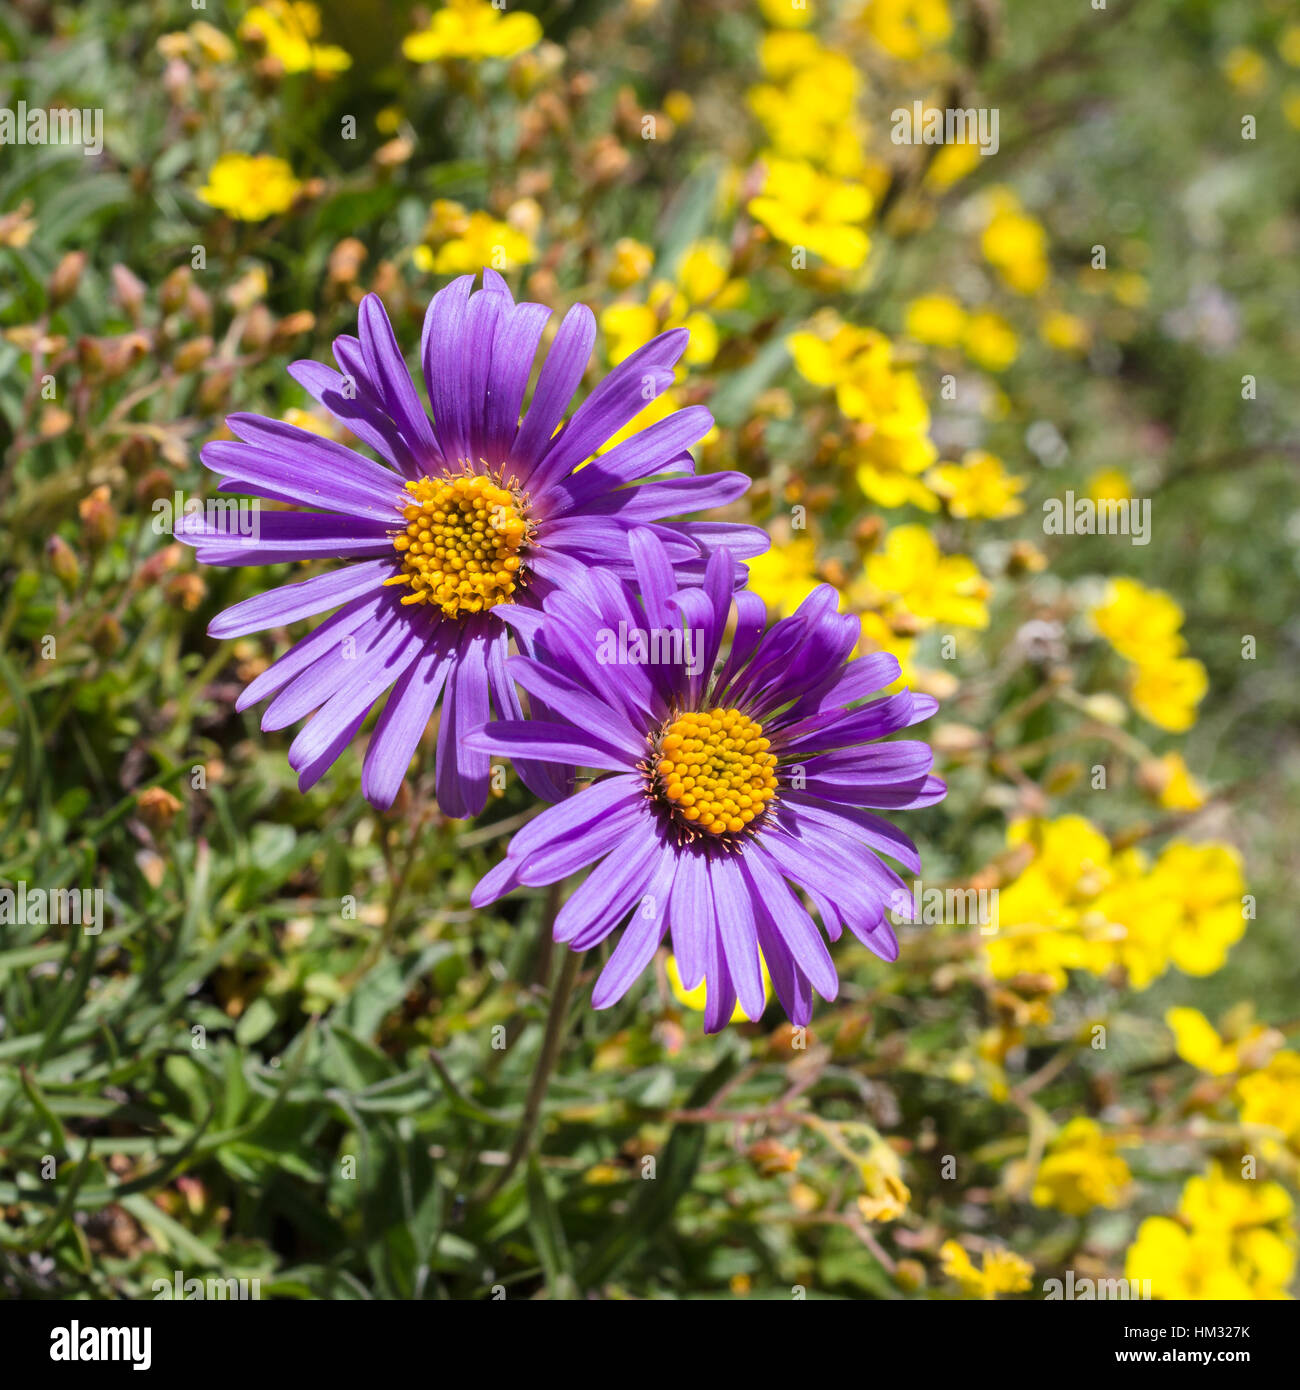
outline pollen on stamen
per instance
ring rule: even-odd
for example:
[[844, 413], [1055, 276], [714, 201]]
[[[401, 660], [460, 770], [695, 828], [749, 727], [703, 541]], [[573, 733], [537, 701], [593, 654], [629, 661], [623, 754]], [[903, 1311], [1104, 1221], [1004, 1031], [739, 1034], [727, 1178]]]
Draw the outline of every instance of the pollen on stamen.
[[652, 754], [645, 766], [651, 796], [664, 806], [688, 839], [699, 833], [714, 837], [736, 836], [745, 832], [760, 820], [777, 793], [776, 758], [758, 723], [736, 709], [719, 708], [681, 714], [651, 740]]
[[451, 618], [469, 616], [512, 601], [523, 579], [523, 553], [530, 535], [522, 498], [486, 473], [419, 478], [404, 484], [412, 499], [402, 510], [406, 528], [394, 536], [393, 544], [401, 559], [402, 571], [384, 583], [411, 589], [400, 601], [405, 605], [430, 605]]

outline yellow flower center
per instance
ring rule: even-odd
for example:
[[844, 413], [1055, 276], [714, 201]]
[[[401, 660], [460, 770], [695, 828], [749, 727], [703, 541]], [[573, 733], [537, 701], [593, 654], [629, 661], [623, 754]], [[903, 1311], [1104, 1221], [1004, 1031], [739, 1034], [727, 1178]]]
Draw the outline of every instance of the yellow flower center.
[[384, 583], [410, 587], [401, 603], [434, 605], [452, 619], [486, 611], [499, 604], [511, 602], [520, 581], [523, 551], [529, 530], [520, 498], [485, 474], [464, 474], [447, 477], [424, 477], [404, 484], [412, 499], [403, 509], [406, 528], [394, 536], [393, 544], [402, 560], [402, 572]]
[[717, 836], [742, 832], [763, 813], [777, 792], [776, 759], [760, 725], [736, 709], [717, 708], [707, 711], [685, 713], [666, 726], [658, 740], [653, 764], [652, 789], [687, 831], [700, 831]]

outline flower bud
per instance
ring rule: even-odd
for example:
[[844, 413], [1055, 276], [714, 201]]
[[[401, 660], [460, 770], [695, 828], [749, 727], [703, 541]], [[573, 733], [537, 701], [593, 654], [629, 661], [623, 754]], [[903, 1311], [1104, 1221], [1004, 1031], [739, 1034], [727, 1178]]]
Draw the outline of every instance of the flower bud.
[[48, 286], [48, 293], [51, 307], [57, 307], [71, 298], [76, 292], [87, 261], [87, 254], [83, 251], [77, 250], [66, 253], [61, 259], [52, 274]]
[[76, 554], [68, 544], [57, 534], [52, 534], [46, 544], [46, 555], [51, 569], [69, 595], [75, 591], [79, 582], [81, 570]]

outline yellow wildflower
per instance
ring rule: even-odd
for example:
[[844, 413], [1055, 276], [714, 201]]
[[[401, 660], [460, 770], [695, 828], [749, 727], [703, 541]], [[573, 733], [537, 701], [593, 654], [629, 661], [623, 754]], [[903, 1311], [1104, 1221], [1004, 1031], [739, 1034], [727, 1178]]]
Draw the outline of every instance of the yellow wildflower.
[[674, 124], [680, 127], [686, 125], [695, 117], [695, 103], [688, 93], [679, 89], [675, 89], [665, 93], [662, 104], [664, 112]]
[[1125, 970], [1129, 986], [1140, 991], [1147, 988], [1168, 968], [1173, 941], [1182, 921], [1179, 905], [1168, 897], [1160, 878], [1150, 872], [1147, 859], [1138, 849], [1129, 849], [1110, 859], [1110, 884], [1080, 914], [1079, 925], [1087, 943], [1081, 965], [1096, 975], [1103, 975], [1114, 965]]
[[1243, 903], [1245, 888], [1240, 857], [1232, 847], [1216, 843], [1196, 844], [1174, 839], [1165, 847], [1151, 871], [1165, 899], [1178, 907], [1180, 915], [1169, 946], [1172, 962], [1187, 975], [1202, 976], [1214, 973], [1225, 963], [1228, 949], [1243, 936], [1246, 924]]
[[1186, 657], [1157, 656], [1139, 663], [1130, 693], [1134, 708], [1144, 717], [1161, 728], [1173, 732], [1184, 732], [1195, 723], [1197, 706], [1208, 690], [1208, 678], [1204, 665], [1194, 658]]
[[1117, 271], [1108, 275], [1107, 282], [1113, 296], [1118, 302], [1129, 308], [1141, 308], [1147, 303], [1150, 293], [1150, 287], [1145, 277], [1135, 271]]
[[[1176, 1052], [1180, 1058], [1211, 1076], [1229, 1075], [1261, 1060], [1281, 1038], [1263, 1025], [1246, 1026], [1240, 1020], [1241, 1036], [1234, 1038], [1222, 1036], [1201, 1012], [1191, 1007], [1174, 1007], [1165, 1012], [1164, 1021], [1174, 1034]], [[1229, 1017], [1229, 1024], [1238, 1010], [1233, 1010]]]
[[235, 47], [225, 33], [205, 21], [197, 21], [189, 26], [188, 33], [202, 57], [213, 62], [223, 63], [233, 61], [236, 56]]
[[864, 129], [856, 114], [860, 85], [859, 71], [847, 56], [822, 46], [812, 34], [784, 31], [767, 34], [760, 43], [759, 60], [770, 81], [754, 85], [747, 94], [747, 105], [764, 128], [773, 153], [789, 159], [806, 160], [840, 177], [859, 177], [865, 169]]
[[484, 60], [512, 58], [536, 45], [542, 37], [542, 28], [536, 17], [526, 11], [502, 12], [487, 0], [451, 0], [450, 4], [434, 13], [428, 28], [410, 34], [402, 42], [402, 52], [414, 63], [450, 59]]
[[1099, 1206], [1114, 1210], [1127, 1200], [1132, 1179], [1127, 1163], [1116, 1152], [1119, 1141], [1113, 1136], [1105, 1135], [1095, 1120], [1080, 1116], [1069, 1121], [1052, 1143], [1039, 1166], [1032, 1193], [1033, 1204], [1042, 1207], [1053, 1207], [1069, 1215], [1079, 1216]]
[[1233, 48], [1226, 54], [1222, 64], [1223, 73], [1232, 86], [1246, 95], [1256, 95], [1268, 85], [1268, 68], [1262, 56], [1252, 48], [1241, 45]]
[[1211, 1164], [1206, 1176], [1188, 1179], [1178, 1205], [1179, 1222], [1158, 1216], [1144, 1220], [1126, 1257], [1126, 1274], [1129, 1279], [1150, 1280], [1152, 1297], [1167, 1299], [1283, 1299], [1295, 1268], [1295, 1236], [1292, 1224], [1292, 1201], [1277, 1182], [1247, 1182], [1227, 1177], [1218, 1164]]
[[901, 670], [899, 681], [889, 691], [901, 686], [915, 687], [917, 683], [917, 674], [912, 665], [912, 655], [915, 644], [914, 639], [896, 633], [882, 614], [872, 611], [861, 613], [861, 637], [854, 656], [878, 650], [888, 652], [898, 660]]
[[759, 8], [767, 22], [779, 28], [792, 29], [804, 29], [810, 24], [815, 16], [814, 0], [759, 0]]
[[1146, 588], [1136, 580], [1124, 577], [1110, 581], [1103, 603], [1091, 612], [1093, 623], [1119, 654], [1133, 661], [1149, 660], [1159, 656], [1175, 656], [1181, 649], [1180, 629], [1183, 621], [1183, 611], [1174, 599], [1164, 591]]
[[1153, 784], [1159, 805], [1166, 809], [1181, 812], [1197, 811], [1206, 804], [1207, 794], [1203, 786], [1193, 777], [1182, 756], [1177, 752], [1169, 752], [1151, 766], [1147, 775]]
[[988, 587], [973, 560], [963, 555], [943, 556], [929, 530], [919, 524], [896, 527], [889, 532], [883, 550], [868, 557], [865, 574], [872, 588], [898, 599], [902, 606], [923, 624], [941, 623], [980, 629], [988, 626]]
[[770, 610], [783, 614], [792, 613], [820, 582], [816, 572], [815, 547], [813, 538], [805, 536], [792, 539], [783, 544], [774, 543], [768, 551], [749, 560], [749, 587], [762, 598]]
[[649, 275], [654, 263], [654, 254], [651, 248], [631, 237], [621, 237], [614, 243], [611, 266], [606, 274], [607, 281], [613, 288], [621, 290], [629, 288]]
[[941, 347], [954, 347], [962, 340], [966, 324], [965, 310], [954, 297], [941, 293], [932, 293], [913, 300], [906, 306], [904, 328], [906, 335], [918, 342]]
[[850, 418], [876, 421], [864, 408], [869, 389], [864, 390], [862, 383], [872, 381], [890, 372], [893, 348], [887, 337], [874, 329], [858, 327], [840, 320], [832, 313], [817, 316], [811, 329], [792, 333], [786, 340], [797, 370], [812, 385], [836, 387], [838, 407]]
[[977, 141], [957, 140], [934, 148], [935, 152], [924, 176], [925, 185], [939, 192], [945, 191], [977, 168], [984, 157]]
[[1020, 294], [1036, 294], [1048, 279], [1049, 268], [1046, 255], [1047, 237], [1041, 223], [1024, 212], [1016, 196], [1008, 189], [997, 189], [992, 196], [993, 214], [982, 233], [981, 251], [1007, 287]]
[[1033, 1265], [1006, 1249], [988, 1248], [983, 1252], [981, 1268], [977, 1269], [966, 1250], [956, 1240], [949, 1240], [939, 1249], [944, 1274], [958, 1283], [966, 1296], [993, 1300], [1000, 1293], [1026, 1292], [1031, 1286]]
[[1035, 857], [998, 896], [998, 934], [987, 943], [989, 968], [996, 979], [1010, 979], [1022, 973], [1044, 977], [1054, 993], [1066, 988], [1068, 969], [1105, 968], [1106, 958], [1081, 927], [1082, 916], [1111, 884], [1112, 877], [1110, 845], [1106, 837], [1083, 816], [1067, 815], [1051, 821], [1023, 819], [1012, 822], [1007, 831], [1007, 847], [1031, 846]]
[[[1266, 1065], [1241, 1078], [1237, 1086], [1237, 1097], [1242, 1123], [1249, 1126], [1263, 1126], [1276, 1132], [1281, 1142], [1288, 1146], [1293, 1153], [1300, 1154], [1300, 1054], [1286, 1050], [1278, 1052]], [[1277, 1149], [1277, 1141], [1266, 1141], [1264, 1147], [1266, 1155]]]
[[1090, 331], [1086, 322], [1076, 315], [1060, 310], [1051, 310], [1041, 318], [1039, 327], [1042, 338], [1051, 347], [1058, 351], [1080, 354], [1087, 352], [1090, 341]]
[[872, 209], [872, 197], [865, 184], [828, 177], [806, 161], [771, 158], [766, 161], [766, 174], [762, 192], [748, 203], [749, 213], [780, 241], [792, 247], [802, 247], [837, 269], [855, 269], [865, 262], [871, 242], [862, 226]]
[[1006, 319], [991, 309], [985, 309], [971, 314], [967, 320], [963, 341], [966, 353], [976, 364], [990, 371], [1003, 371], [1014, 362], [1019, 352], [1019, 343], [1016, 333]]
[[424, 245], [416, 246], [412, 258], [418, 269], [440, 275], [474, 273], [486, 265], [503, 272], [530, 262], [535, 258], [536, 250], [529, 238], [506, 222], [493, 218], [488, 212], [476, 211], [470, 214], [457, 234], [434, 251]]
[[907, 61], [918, 59], [947, 40], [952, 33], [952, 22], [946, 0], [869, 0], [858, 16], [858, 22], [874, 42], [894, 57]]
[[939, 504], [935, 493], [922, 476], [937, 457], [937, 450], [923, 428], [906, 429], [896, 433], [881, 425], [871, 427], [867, 437], [853, 445], [848, 456], [855, 466], [855, 477], [864, 494], [879, 506], [892, 509], [909, 503], [929, 512], [937, 511]]
[[231, 153], [220, 156], [209, 172], [207, 184], [199, 190], [200, 200], [238, 220], [253, 222], [287, 211], [299, 193], [301, 185], [285, 160], [273, 156]]
[[1283, 117], [1295, 128], [1300, 131], [1300, 85], [1293, 84], [1287, 87], [1283, 95], [1282, 104]]
[[1127, 475], [1117, 467], [1099, 471], [1091, 476], [1086, 483], [1087, 495], [1094, 501], [1127, 500], [1131, 498], [1132, 494]]
[[274, 58], [287, 74], [311, 72], [319, 76], [329, 76], [349, 69], [353, 59], [344, 49], [335, 45], [317, 43], [322, 29], [318, 6], [303, 0], [264, 0], [249, 9], [241, 21], [237, 33], [242, 40], [262, 43], [270, 57]]
[[1284, 62], [1293, 67], [1300, 67], [1300, 23], [1291, 23], [1286, 26], [1278, 40], [1278, 52]]
[[887, 1143], [881, 1141], [873, 1144], [869, 1153], [859, 1164], [859, 1171], [866, 1191], [857, 1200], [858, 1211], [869, 1222], [886, 1222], [895, 1220], [904, 1214], [911, 1200], [911, 1193], [902, 1176], [902, 1166], [897, 1152]]
[[[704, 1012], [707, 1001], [707, 986], [703, 978], [692, 990], [685, 987], [675, 956], [669, 955], [666, 965], [666, 972], [671, 991], [681, 1005], [695, 1012]], [[760, 963], [765, 995], [765, 1004], [770, 1001], [772, 992], [770, 975], [765, 961], [760, 951]], [[730, 1023], [752, 1022], [737, 1001]]]
[[941, 464], [927, 475], [926, 481], [935, 492], [946, 500], [950, 514], [961, 519], [1001, 519], [1020, 514], [1025, 508], [1018, 495], [1026, 486], [1025, 478], [1007, 473], [1000, 459], [985, 450], [973, 450], [965, 453], [960, 464], [952, 463]]
[[673, 281], [661, 279], [650, 286], [645, 303], [616, 303], [607, 307], [600, 316], [600, 327], [606, 337], [609, 360], [616, 365], [663, 330], [686, 327], [691, 336], [683, 359], [687, 365], [705, 365], [712, 361], [718, 350], [719, 336], [716, 324], [705, 308], [726, 309], [742, 302], [749, 289], [744, 280], [730, 278], [730, 256], [723, 243], [708, 238], [689, 245], [678, 264]]

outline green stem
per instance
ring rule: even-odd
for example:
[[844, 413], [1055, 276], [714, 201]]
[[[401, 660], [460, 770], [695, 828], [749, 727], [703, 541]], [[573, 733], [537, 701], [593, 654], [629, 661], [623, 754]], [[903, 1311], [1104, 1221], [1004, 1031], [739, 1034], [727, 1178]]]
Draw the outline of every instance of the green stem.
[[551, 996], [542, 1043], [531, 1081], [520, 1126], [505, 1164], [482, 1193], [481, 1201], [489, 1201], [506, 1183], [528, 1151], [538, 1124], [549, 1080], [562, 1048], [567, 1009], [582, 959], [582, 952], [565, 949], [558, 977]]

